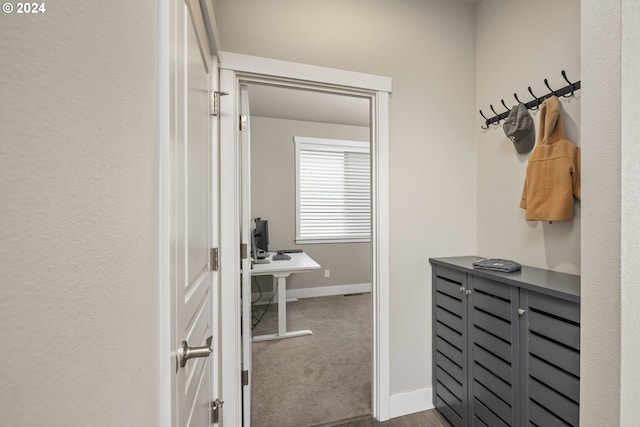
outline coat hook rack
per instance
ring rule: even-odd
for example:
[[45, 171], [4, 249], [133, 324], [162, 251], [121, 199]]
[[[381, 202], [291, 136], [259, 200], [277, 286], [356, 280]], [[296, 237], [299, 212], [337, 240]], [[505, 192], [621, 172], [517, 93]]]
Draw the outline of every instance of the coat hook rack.
[[[544, 84], [550, 92], [540, 97], [536, 96], [529, 85], [528, 88], [528, 92], [534, 99], [525, 103], [524, 104], [527, 109], [537, 110], [542, 102], [546, 99], [552, 96], [561, 96], [567, 98], [574, 96], [574, 91], [581, 89], [581, 81], [571, 82], [568, 78], [565, 71], [561, 71], [562, 76], [568, 85], [556, 90], [552, 89], [547, 79], [544, 79]], [[487, 118], [481, 109], [479, 112], [485, 121], [485, 125], [480, 127], [484, 130], [488, 129], [491, 124], [499, 125], [500, 121], [508, 117], [510, 110], [502, 98], [501, 101], [502, 105], [507, 111], [499, 113], [494, 109], [493, 105], [490, 105], [490, 108], [494, 115], [494, 116]], [[518, 103], [521, 103], [516, 92], [512, 95]]]

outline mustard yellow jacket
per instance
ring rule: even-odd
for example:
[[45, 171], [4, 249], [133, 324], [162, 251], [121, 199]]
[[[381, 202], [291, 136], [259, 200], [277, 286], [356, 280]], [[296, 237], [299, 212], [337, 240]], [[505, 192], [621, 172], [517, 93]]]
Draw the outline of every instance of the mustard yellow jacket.
[[580, 148], [566, 139], [561, 111], [560, 101], [554, 96], [542, 102], [540, 109], [540, 123], [538, 133], [537, 144], [529, 157], [524, 187], [520, 204], [521, 208], [526, 209], [526, 219], [530, 221], [573, 221], [574, 209], [574, 197], [580, 200]]

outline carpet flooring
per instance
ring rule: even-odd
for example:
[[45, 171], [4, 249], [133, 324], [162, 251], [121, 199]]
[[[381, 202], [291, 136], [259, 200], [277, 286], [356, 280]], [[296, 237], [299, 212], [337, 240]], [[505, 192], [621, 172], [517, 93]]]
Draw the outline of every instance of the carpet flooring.
[[[252, 343], [252, 405], [251, 422], [254, 427], [296, 427], [315, 426], [365, 416], [371, 413], [371, 397], [372, 307], [371, 294], [348, 295], [303, 299], [287, 304], [287, 330], [311, 329], [314, 335]], [[254, 328], [253, 336], [277, 332], [277, 304], [271, 304], [260, 323]], [[260, 316], [267, 305], [257, 305], [255, 315]]]

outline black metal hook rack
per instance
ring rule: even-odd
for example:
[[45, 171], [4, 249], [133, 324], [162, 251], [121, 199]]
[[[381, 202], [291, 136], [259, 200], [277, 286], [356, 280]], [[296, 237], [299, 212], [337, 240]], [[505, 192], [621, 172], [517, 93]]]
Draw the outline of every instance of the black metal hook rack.
[[[564, 70], [561, 73], [568, 85], [553, 91], [545, 77], [544, 82], [545, 86], [551, 91], [548, 94], [538, 97], [534, 94], [530, 86], [528, 86], [528, 92], [534, 99], [524, 104], [527, 109], [537, 110], [542, 102], [546, 99], [552, 96], [561, 96], [567, 98], [573, 96], [575, 91], [581, 89], [581, 81], [574, 82], [572, 83], [568, 78]], [[482, 129], [488, 129], [491, 124], [499, 125], [499, 122], [507, 118], [511, 110], [507, 106], [504, 100], [501, 99], [502, 106], [508, 111], [499, 114], [491, 104], [490, 108], [494, 115], [488, 119], [480, 109], [479, 111], [480, 115], [485, 119], [485, 126], [481, 126]], [[521, 103], [516, 92], [514, 93], [514, 97], [518, 103]]]

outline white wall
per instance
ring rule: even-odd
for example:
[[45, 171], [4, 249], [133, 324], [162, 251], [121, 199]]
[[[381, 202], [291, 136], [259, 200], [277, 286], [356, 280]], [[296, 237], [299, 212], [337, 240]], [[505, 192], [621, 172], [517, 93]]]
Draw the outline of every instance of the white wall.
[[[518, 103], [512, 94], [517, 93], [519, 100], [525, 103], [533, 100], [527, 89], [530, 85], [534, 94], [541, 96], [550, 92], [544, 84], [545, 77], [554, 90], [567, 85], [560, 72], [565, 70], [570, 81], [580, 80], [580, 0], [484, 0], [477, 6], [476, 75], [476, 106], [488, 118], [494, 115], [490, 105], [499, 113], [505, 112], [501, 99], [509, 108]], [[517, 154], [512, 142], [505, 135], [502, 126], [491, 125], [488, 130], [481, 130], [485, 120], [476, 112], [475, 119], [478, 151], [477, 162], [478, 173], [477, 177], [478, 221], [477, 254], [481, 256], [513, 259], [523, 264], [575, 274], [580, 274], [580, 245], [581, 213], [580, 204], [576, 203], [574, 221], [551, 223], [525, 220], [525, 211], [519, 207], [529, 154]], [[575, 91], [576, 96], [571, 98], [560, 97], [567, 138], [578, 146], [581, 142], [580, 121], [580, 107], [581, 91]], [[538, 137], [539, 117], [538, 111], [530, 111], [536, 130]]]
[[640, 43], [640, 3], [634, 0], [623, 0], [622, 5], [621, 69], [622, 127], [621, 160], [621, 183], [622, 193], [621, 222], [621, 282], [622, 286], [621, 299], [621, 426], [640, 426], [640, 407], [637, 403], [640, 387], [640, 341], [637, 333], [640, 322], [640, 312], [637, 308], [637, 303], [640, 299], [640, 265], [638, 261], [640, 257], [640, 191], [640, 132], [638, 95], [640, 95], [640, 83], [637, 78], [640, 74], [640, 59], [637, 54]]
[[603, 2], [596, 0], [582, 0], [582, 65], [585, 81], [590, 81], [591, 91], [585, 93], [583, 105], [584, 144], [583, 159], [584, 168], [593, 172], [585, 176], [583, 191], [585, 195], [582, 249], [581, 394], [581, 422], [586, 426], [614, 425], [633, 426], [640, 424], [640, 410], [637, 404], [640, 381], [637, 357], [640, 347], [637, 337], [637, 328], [640, 317], [637, 309], [638, 285], [640, 277], [637, 261], [640, 251], [638, 244], [640, 231], [638, 184], [638, 116], [637, 97], [640, 90], [637, 80], [640, 13], [637, 2], [626, 0]]
[[85, 1], [47, 2], [44, 15], [1, 14], [0, 19], [1, 94], [0, 111], [0, 337], [2, 352], [0, 371], [0, 426], [77, 426], [159, 426], [159, 333], [157, 257], [158, 147], [157, 45], [158, 13], [155, 2], [115, 1], [104, 7]]
[[222, 48], [227, 51], [388, 76], [393, 78], [393, 92], [390, 98], [390, 297], [391, 394], [431, 387], [430, 269], [427, 258], [474, 253], [476, 246], [476, 167], [474, 82], [475, 76], [475, 14], [473, 5], [449, 0], [408, 0], [401, 2], [373, 0], [299, 2], [292, 0], [217, 0], [217, 12]]
[[[293, 248], [301, 248], [321, 265], [321, 269], [298, 275], [291, 275], [287, 280], [287, 290], [293, 289], [371, 283], [371, 243], [343, 243], [295, 245], [295, 155], [293, 137], [298, 136], [351, 140], [369, 142], [370, 134], [368, 127], [341, 125], [333, 124], [252, 116], [251, 121], [251, 197], [252, 217], [260, 216], [269, 220], [270, 250]], [[262, 290], [271, 290], [271, 277], [256, 277], [263, 285]], [[330, 270], [330, 278], [324, 278], [324, 270]]]

